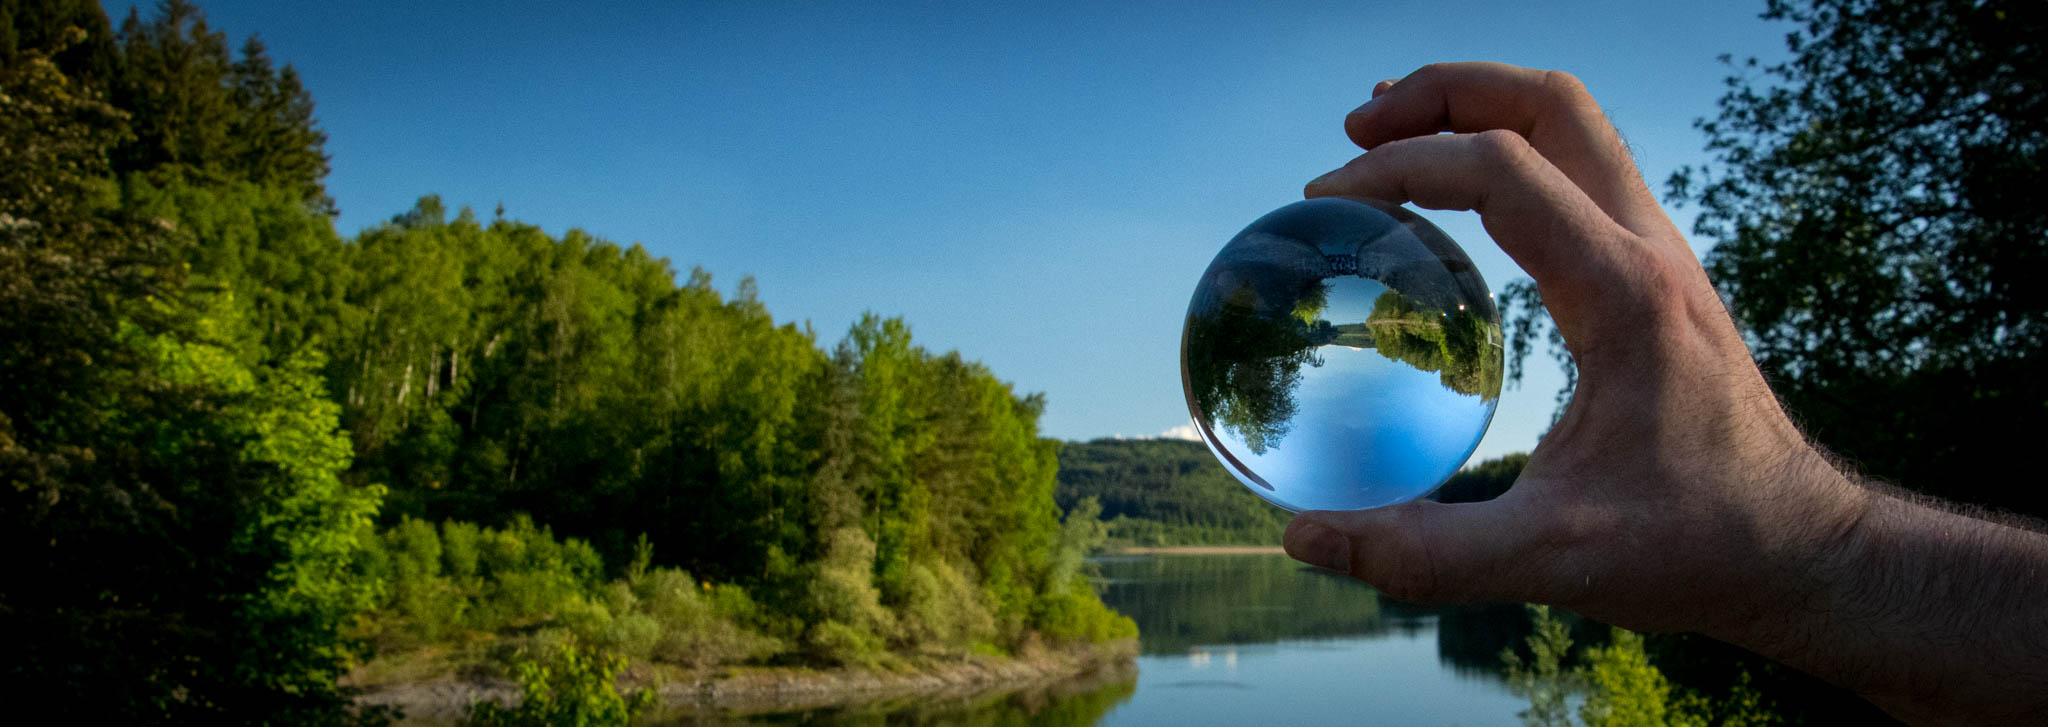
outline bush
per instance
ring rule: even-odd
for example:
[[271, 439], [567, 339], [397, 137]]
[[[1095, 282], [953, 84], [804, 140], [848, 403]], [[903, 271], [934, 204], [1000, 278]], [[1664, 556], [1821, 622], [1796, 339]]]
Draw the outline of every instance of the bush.
[[811, 626], [806, 635], [805, 642], [807, 655], [816, 660], [859, 668], [873, 668], [884, 664], [886, 653], [880, 640], [872, 634], [836, 621], [828, 620]]
[[472, 705], [467, 721], [471, 725], [502, 727], [577, 725], [596, 727], [628, 725], [635, 716], [649, 712], [656, 705], [656, 694], [644, 688], [628, 696], [617, 691], [616, 676], [625, 668], [626, 660], [599, 650], [580, 647], [573, 643], [563, 643], [534, 657], [521, 659], [515, 668], [522, 688], [522, 701], [517, 707], [507, 708], [495, 702], [483, 701]]
[[695, 582], [688, 573], [668, 568], [642, 572], [605, 590], [597, 609], [573, 622], [571, 629], [588, 642], [634, 658], [694, 667], [759, 660], [788, 650], [786, 643], [739, 625], [759, 609], [738, 586], [712, 586]]
[[1033, 608], [1033, 620], [1036, 626], [1046, 637], [1056, 641], [1100, 642], [1121, 639], [1136, 638], [1138, 634], [1135, 622], [1107, 607], [1094, 595], [1085, 581], [1078, 581], [1065, 592], [1048, 594], [1040, 598]]
[[383, 648], [403, 648], [450, 639], [464, 632], [494, 632], [516, 626], [527, 626], [591, 611], [590, 600], [599, 583], [603, 565], [593, 548], [579, 540], [557, 541], [549, 530], [521, 516], [502, 531], [450, 520], [437, 527], [409, 517], [375, 539], [364, 563], [365, 574], [388, 584], [371, 630]]
[[1750, 687], [1747, 672], [1741, 674], [1734, 689], [1725, 697], [1717, 700], [1697, 691], [1672, 684], [1659, 668], [1650, 662], [1640, 635], [1614, 627], [1608, 646], [1584, 649], [1579, 666], [1567, 666], [1573, 644], [1568, 628], [1544, 606], [1529, 605], [1535, 632], [1525, 640], [1531, 655], [1525, 658], [1512, 649], [1502, 652], [1509, 688], [1530, 701], [1530, 708], [1520, 714], [1525, 724], [1549, 727], [1571, 727], [1573, 723], [1568, 705], [1571, 695], [1584, 695], [1577, 711], [1578, 722], [1589, 727], [1632, 727], [1653, 725], [1759, 727], [1785, 722], [1759, 693]]
[[997, 624], [985, 601], [986, 595], [959, 570], [945, 563], [932, 564], [916, 563], [909, 568], [907, 576], [907, 598], [900, 615], [900, 637], [907, 646], [949, 645], [970, 648], [974, 645], [988, 642], [996, 636]]

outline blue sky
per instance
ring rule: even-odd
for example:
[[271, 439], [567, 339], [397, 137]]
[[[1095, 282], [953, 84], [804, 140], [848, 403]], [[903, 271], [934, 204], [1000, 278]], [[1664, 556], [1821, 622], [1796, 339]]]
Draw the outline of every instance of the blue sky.
[[[1717, 54], [1781, 56], [1785, 26], [1756, 19], [1762, 3], [1112, 2], [1031, 3], [501, 2], [379, 3], [201, 0], [212, 25], [239, 42], [258, 31], [275, 59], [296, 65], [312, 91], [334, 163], [328, 182], [344, 235], [392, 217], [428, 193], [488, 215], [494, 206], [556, 234], [574, 227], [710, 271], [723, 290], [750, 274], [777, 320], [812, 323], [828, 346], [865, 310], [906, 318], [922, 345], [979, 359], [1022, 391], [1049, 395], [1042, 433], [1065, 439], [1154, 434], [1187, 423], [1176, 360], [1180, 323], [1195, 281], [1217, 249], [1260, 214], [1299, 198], [1302, 183], [1356, 155], [1341, 129], [1343, 114], [1366, 99], [1373, 83], [1437, 60], [1492, 60], [1571, 71], [1583, 78], [1632, 145], [1655, 190], [1675, 167], [1705, 160], [1692, 120], [1711, 113], [1725, 73]], [[1476, 459], [1530, 448], [1548, 421], [1559, 377], [1545, 360], [1520, 389], [1507, 392]], [[1425, 214], [1466, 246], [1495, 290], [1521, 274], [1466, 212]], [[105, 2], [117, 25], [130, 3]]]

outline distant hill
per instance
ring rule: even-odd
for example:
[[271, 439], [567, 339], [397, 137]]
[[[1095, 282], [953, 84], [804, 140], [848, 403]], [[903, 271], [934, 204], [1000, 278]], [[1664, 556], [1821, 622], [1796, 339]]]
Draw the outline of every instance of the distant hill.
[[[1278, 545], [1291, 514], [1262, 500], [1233, 478], [1201, 443], [1174, 439], [1099, 439], [1090, 442], [1065, 442], [1060, 449], [1056, 502], [1064, 512], [1091, 496], [1101, 504], [1101, 518], [1109, 524], [1110, 546], [1220, 545]], [[1445, 502], [1472, 502], [1491, 499], [1508, 489], [1527, 460], [1527, 454], [1515, 454], [1467, 467], [1452, 477], [1432, 498]]]
[[1259, 499], [1231, 476], [1201, 443], [1175, 439], [1101, 439], [1089, 442], [1066, 442], [1060, 450], [1056, 501], [1064, 511], [1085, 497], [1095, 497], [1102, 506], [1101, 518], [1109, 522], [1112, 545], [1277, 544], [1291, 515]]
[[1514, 453], [1495, 459], [1467, 466], [1451, 477], [1444, 485], [1431, 495], [1430, 499], [1447, 503], [1464, 503], [1490, 500], [1507, 491], [1519, 475], [1529, 458], [1528, 453]]

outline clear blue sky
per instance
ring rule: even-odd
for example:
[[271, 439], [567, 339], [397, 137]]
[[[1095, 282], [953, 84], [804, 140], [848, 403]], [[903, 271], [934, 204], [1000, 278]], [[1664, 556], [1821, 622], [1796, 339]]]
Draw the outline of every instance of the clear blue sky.
[[[523, 2], [379, 3], [201, 0], [210, 20], [233, 44], [258, 31], [276, 60], [295, 64], [312, 90], [333, 161], [327, 188], [340, 205], [343, 235], [392, 217], [430, 192], [486, 215], [502, 201], [508, 215], [556, 233], [575, 227], [670, 258], [681, 273], [702, 265], [724, 289], [751, 274], [777, 320], [813, 323], [828, 346], [865, 310], [906, 318], [922, 345], [979, 359], [1022, 392], [1044, 391], [1051, 401], [1041, 431], [1063, 439], [1155, 434], [1188, 422], [1176, 368], [1179, 328], [1194, 283], [1216, 249], [1257, 216], [1299, 198], [1301, 184], [1355, 155], [1340, 125], [1376, 81], [1437, 60], [1491, 60], [1568, 70], [1583, 78], [1630, 142], [1655, 190], [1675, 167], [1704, 160], [1693, 119], [1711, 113], [1725, 73], [1717, 54], [1780, 56], [1786, 26], [1757, 20], [1762, 3], [1120, 2], [1019, 3]], [[1559, 377], [1546, 359], [1521, 389], [1508, 392], [1476, 458], [1529, 449], [1548, 421]], [[1522, 275], [1467, 213], [1426, 213], [1465, 245], [1494, 289]], [[130, 3], [105, 2], [117, 25]]]

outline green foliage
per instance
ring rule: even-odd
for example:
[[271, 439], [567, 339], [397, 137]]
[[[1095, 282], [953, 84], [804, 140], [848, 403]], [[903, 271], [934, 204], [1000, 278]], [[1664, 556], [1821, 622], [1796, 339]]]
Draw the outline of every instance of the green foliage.
[[2048, 270], [2048, 216], [2034, 191], [2048, 183], [2048, 52], [2037, 39], [2048, 33], [2048, 10], [2025, 0], [1906, 2], [1896, 0], [1772, 0], [1764, 18], [1792, 23], [1786, 62], [1759, 68], [1753, 59], [1735, 67], [1715, 118], [1698, 122], [1716, 163], [1678, 171], [1669, 184], [1669, 197], [1701, 206], [1694, 233], [1716, 242], [1705, 262], [1789, 411], [1819, 440], [1875, 476], [1948, 498], [2048, 515], [2048, 499], [2034, 488], [2003, 487], [1996, 462], [2031, 441], [2022, 425], [2048, 407], [2048, 389], [2038, 371], [2048, 347], [2048, 298], [2036, 284]]
[[144, 173], [159, 181], [191, 177], [208, 185], [244, 181], [290, 194], [309, 209], [331, 215], [332, 205], [320, 181], [328, 171], [324, 133], [314, 127], [311, 96], [290, 66], [275, 70], [260, 41], [251, 35], [238, 62], [232, 59], [224, 34], [210, 28], [201, 9], [187, 0], [162, 0], [153, 19], [145, 22], [133, 8], [119, 29], [120, 72], [112, 88], [115, 103], [134, 114], [134, 135], [118, 152], [120, 170]]
[[1033, 621], [1041, 633], [1052, 639], [1062, 641], [1097, 642], [1138, 638], [1138, 628], [1133, 620], [1110, 609], [1104, 605], [1086, 582], [1077, 582], [1065, 590], [1042, 596], [1034, 606]]
[[1535, 629], [1525, 642], [1531, 654], [1526, 658], [1512, 650], [1504, 650], [1501, 655], [1510, 689], [1530, 701], [1530, 708], [1518, 714], [1529, 727], [1565, 727], [1570, 725], [1568, 698], [1583, 689], [1586, 676], [1583, 672], [1565, 667], [1573, 644], [1569, 631], [1562, 621], [1552, 617], [1547, 606], [1531, 605], [1529, 609]]
[[[1037, 398], [1018, 397], [980, 365], [916, 348], [902, 322], [868, 316], [827, 358], [804, 331], [774, 325], [746, 282], [725, 302], [700, 271], [678, 288], [666, 262], [573, 232], [556, 241], [532, 227], [499, 220], [485, 227], [463, 210], [452, 221], [436, 199], [425, 198], [415, 210], [360, 236], [339, 253], [351, 283], [330, 327], [339, 343], [329, 369], [359, 454], [356, 480], [396, 482], [391, 512], [402, 517], [498, 522], [509, 512], [544, 513], [554, 530], [586, 538], [613, 564], [629, 563], [639, 535], [663, 546], [643, 563], [678, 568], [708, 581], [742, 586], [770, 618], [757, 625], [767, 636], [792, 643], [883, 644], [898, 650], [959, 650], [983, 642], [1012, 643], [1030, 627], [1034, 601], [1052, 587], [1060, 528], [1051, 500], [1055, 467], [1052, 445], [1036, 438]], [[809, 628], [835, 621], [832, 638], [806, 639]], [[646, 629], [616, 613], [618, 629]]]
[[1391, 290], [1378, 296], [1366, 323], [1374, 351], [1420, 370], [1437, 372], [1444, 388], [1490, 400], [1498, 398], [1502, 383], [1501, 358], [1498, 354], [1501, 344], [1500, 327], [1477, 312], [1462, 309], [1442, 311], [1416, 307], [1417, 302], [1397, 292]]
[[51, 61], [55, 68], [89, 95], [103, 95], [119, 64], [110, 23], [99, 3], [94, 0], [0, 0], [0, 65], [12, 65], [33, 56]]
[[373, 631], [382, 649], [389, 650], [450, 639], [468, 632], [490, 633], [521, 626], [551, 622], [566, 615], [590, 610], [590, 598], [600, 590], [602, 562], [591, 546], [577, 540], [557, 540], [549, 529], [521, 516], [504, 529], [483, 528], [463, 522], [445, 521], [439, 528], [418, 519], [405, 519], [376, 539], [377, 546], [364, 559], [365, 580], [387, 583], [384, 600], [378, 605]]
[[204, 186], [177, 177], [154, 185], [142, 174], [124, 176], [120, 189], [122, 208], [175, 229], [193, 243], [184, 252], [185, 268], [195, 286], [229, 292], [228, 303], [249, 325], [234, 346], [252, 361], [276, 362], [309, 350], [323, 350], [336, 334], [335, 317], [350, 275], [342, 266], [340, 241], [326, 215], [308, 208], [296, 191], [262, 187], [241, 181]]
[[[1069, 528], [1074, 521], [1072, 513], [1090, 498], [1098, 502], [1105, 530], [1104, 545], [1168, 546], [1183, 545], [1277, 545], [1291, 515], [1260, 500], [1229, 475], [1201, 443], [1176, 440], [1105, 440], [1063, 443], [1057, 502], [1068, 511]], [[1516, 454], [1470, 466], [1453, 475], [1432, 497], [1445, 502], [1471, 502], [1490, 499], [1507, 490], [1527, 460], [1527, 454]]]
[[1644, 650], [1642, 636], [1616, 628], [1608, 645], [1587, 649], [1584, 655], [1587, 695], [1579, 710], [1580, 720], [1590, 727], [1624, 727], [1640, 725], [1707, 725], [1702, 715], [1689, 713], [1686, 708], [1701, 700], [1695, 698], [1678, 705], [1673, 703], [1673, 687], [1660, 671], [1650, 663]]
[[1151, 546], [1198, 544], [1277, 544], [1291, 516], [1259, 499], [1228, 474], [1201, 443], [1176, 440], [1102, 440], [1062, 444], [1056, 501], [1068, 514], [1069, 528], [1075, 521], [1072, 514], [1087, 498], [1097, 501], [1107, 526], [1105, 542]]
[[1585, 649], [1576, 663], [1572, 665], [1570, 629], [1545, 606], [1531, 604], [1528, 608], [1536, 630], [1526, 639], [1527, 657], [1510, 648], [1501, 654], [1510, 689], [1530, 701], [1530, 708], [1519, 713], [1525, 724], [1544, 727], [1567, 727], [1572, 724], [1571, 697], [1581, 696], [1576, 716], [1586, 727], [1739, 726], [1780, 724], [1784, 721], [1758, 691], [1751, 688], [1745, 672], [1728, 695], [1717, 698], [1672, 683], [1649, 659], [1642, 636], [1614, 627], [1607, 645]]
[[384, 653], [437, 643], [522, 639], [521, 634], [550, 629], [572, 635], [582, 644], [631, 659], [694, 667], [759, 661], [790, 651], [788, 643], [765, 632], [790, 633], [798, 629], [784, 616], [766, 611], [739, 586], [701, 583], [680, 570], [646, 567], [644, 560], [623, 579], [604, 583], [599, 555], [581, 540], [557, 540], [550, 531], [522, 517], [500, 530], [451, 520], [437, 527], [409, 517], [377, 538], [381, 546], [364, 559], [365, 580], [386, 582], [385, 597], [366, 627]]
[[[1264, 642], [1282, 639], [1347, 637], [1395, 630], [1401, 622], [1369, 587], [1345, 577], [1305, 569], [1297, 562], [1278, 554], [1273, 555], [1159, 556], [1109, 559], [1100, 565], [1108, 579], [1101, 586], [1104, 601], [1132, 615], [1142, 637], [1139, 646], [1145, 654], [1183, 655], [1203, 645]], [[1487, 649], [1486, 658], [1495, 659], [1494, 649]]]
[[787, 643], [744, 626], [768, 617], [740, 586], [697, 583], [688, 573], [671, 569], [656, 569], [631, 579], [615, 582], [598, 594], [597, 607], [571, 619], [571, 628], [582, 642], [633, 659], [700, 668], [718, 664], [755, 662], [790, 650]]
[[1101, 548], [1108, 536], [1108, 526], [1099, 519], [1101, 507], [1094, 498], [1084, 498], [1066, 515], [1059, 544], [1047, 580], [1047, 591], [1033, 607], [1033, 621], [1041, 633], [1056, 640], [1094, 642], [1136, 638], [1137, 629], [1135, 622], [1103, 605], [1084, 572], [1084, 556]]
[[[1205, 311], [1188, 316], [1183, 346], [1184, 374], [1198, 407], [1211, 420], [1202, 424], [1235, 432], [1255, 454], [1279, 443], [1291, 431], [1291, 421], [1299, 406], [1292, 393], [1302, 384], [1302, 366], [1320, 367], [1324, 361], [1316, 354], [1321, 337], [1335, 335], [1326, 322], [1317, 320], [1327, 292], [1320, 281], [1300, 281], [1308, 284], [1284, 286], [1291, 289], [1268, 300], [1250, 286], [1231, 290], [1227, 298], [1210, 304]], [[1295, 302], [1283, 306], [1275, 302]]]
[[[128, 115], [104, 103], [94, 82], [66, 77], [52, 57], [91, 71], [95, 56], [15, 46], [0, 63], [0, 276], [0, 370], [0, 472], [7, 482], [8, 583], [35, 584], [0, 597], [10, 650], [5, 668], [9, 684], [83, 721], [209, 721], [264, 718], [319, 722], [349, 719], [336, 679], [354, 650], [343, 632], [374, 595], [374, 585], [351, 577], [353, 561], [381, 495], [377, 488], [345, 486], [336, 476], [349, 465], [349, 449], [336, 427], [337, 409], [323, 397], [318, 356], [301, 354], [254, 366], [235, 348], [249, 326], [224, 296], [182, 291], [184, 270], [173, 256], [191, 237], [118, 202], [109, 152], [127, 138]], [[102, 23], [64, 33], [13, 24], [14, 37], [89, 42]]]
[[518, 706], [507, 708], [495, 702], [480, 702], [472, 705], [466, 724], [493, 727], [552, 727], [572, 725], [579, 727], [624, 727], [636, 716], [651, 711], [658, 701], [653, 691], [644, 689], [622, 696], [617, 687], [616, 678], [626, 665], [625, 659], [565, 642], [542, 656], [520, 659], [515, 668], [522, 690], [523, 698]]
[[[47, 665], [48, 695], [76, 694], [80, 701], [63, 708], [134, 719], [221, 719], [233, 715], [288, 715], [297, 722], [346, 718], [336, 680], [356, 650], [344, 633], [375, 597], [376, 585], [353, 574], [383, 490], [345, 486], [337, 476], [349, 464], [346, 440], [336, 428], [336, 406], [323, 398], [315, 358], [298, 357], [277, 368], [247, 368], [211, 334], [233, 320], [201, 319], [186, 339], [131, 330], [123, 338], [149, 365], [117, 375], [113, 390], [155, 391], [154, 406], [105, 411], [106, 434], [133, 447], [66, 475], [134, 482], [132, 492], [10, 511], [28, 518], [9, 525], [36, 544], [33, 566], [55, 572], [25, 575], [44, 587], [8, 598], [11, 626], [22, 627], [15, 658]], [[150, 644], [145, 654], [62, 668], [79, 654], [119, 653], [119, 644]], [[107, 680], [132, 679], [130, 691], [116, 698], [87, 696]]]
[[335, 679], [357, 654], [356, 634], [383, 651], [569, 635], [643, 659], [695, 667], [809, 655], [825, 662], [888, 666], [905, 654], [1003, 651], [1040, 638], [1106, 638], [1126, 632], [1093, 596], [1075, 564], [1099, 529], [1091, 520], [1063, 529], [1053, 502], [1057, 445], [1036, 436], [1043, 398], [1019, 395], [980, 364], [916, 346], [905, 323], [869, 315], [828, 351], [808, 328], [774, 322], [747, 279], [723, 296], [701, 270], [683, 278], [643, 249], [444, 208], [437, 197], [351, 239], [336, 235], [321, 180], [327, 168], [310, 96], [291, 67], [276, 68], [253, 36], [235, 57], [192, 2], [168, 0], [111, 30], [96, 4], [61, 0], [0, 4], [0, 371], [0, 467], [9, 582], [36, 585], [0, 594], [10, 683], [87, 716], [122, 721], [338, 720], [350, 717]]

